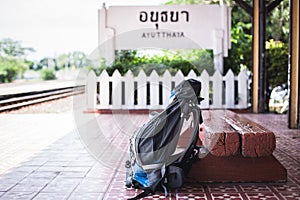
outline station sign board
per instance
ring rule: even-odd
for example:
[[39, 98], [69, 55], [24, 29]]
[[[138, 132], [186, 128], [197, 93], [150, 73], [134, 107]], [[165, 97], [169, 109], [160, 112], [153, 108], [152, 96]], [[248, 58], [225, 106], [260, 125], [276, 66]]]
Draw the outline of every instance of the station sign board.
[[107, 58], [113, 56], [107, 54], [113, 54], [114, 50], [150, 48], [173, 49], [211, 49], [216, 57], [222, 57], [227, 56], [230, 45], [230, 32], [231, 26], [230, 13], [230, 9], [224, 5], [162, 5], [160, 6], [112, 6], [107, 9], [104, 5], [99, 11], [99, 45], [102, 49], [102, 54]]

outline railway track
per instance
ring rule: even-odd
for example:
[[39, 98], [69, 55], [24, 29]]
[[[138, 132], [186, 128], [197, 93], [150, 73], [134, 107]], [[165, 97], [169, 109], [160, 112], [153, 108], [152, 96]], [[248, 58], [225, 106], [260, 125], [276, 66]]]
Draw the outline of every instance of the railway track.
[[67, 87], [63, 88], [46, 90], [42, 91], [29, 92], [23, 93], [4, 95], [0, 95], [0, 112], [4, 112], [18, 109], [22, 107], [36, 104], [44, 102], [62, 98], [70, 96], [84, 93], [84, 86], [75, 86], [73, 87]]

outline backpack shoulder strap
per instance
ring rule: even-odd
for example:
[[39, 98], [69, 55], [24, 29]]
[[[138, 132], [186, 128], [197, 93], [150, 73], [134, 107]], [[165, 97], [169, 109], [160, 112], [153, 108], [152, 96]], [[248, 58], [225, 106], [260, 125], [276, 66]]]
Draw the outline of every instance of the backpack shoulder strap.
[[150, 194], [154, 194], [152, 190], [149, 188], [150, 189], [145, 189], [143, 192], [132, 198], [128, 199], [129, 200], [137, 200], [145, 197], [149, 195]]

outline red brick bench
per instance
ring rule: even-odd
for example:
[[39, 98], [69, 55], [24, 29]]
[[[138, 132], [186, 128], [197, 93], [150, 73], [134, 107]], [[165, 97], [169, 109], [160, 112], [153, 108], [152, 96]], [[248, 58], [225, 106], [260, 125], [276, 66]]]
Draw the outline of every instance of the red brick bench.
[[204, 146], [210, 151], [207, 155], [195, 164], [193, 166], [189, 176], [189, 181], [206, 182], [257, 182], [274, 181], [279, 182], [287, 180], [287, 174], [286, 170], [276, 158], [272, 154], [276, 146], [276, 141], [274, 133], [254, 122], [240, 115], [228, 110], [204, 110], [202, 113], [204, 120], [205, 131], [200, 132], [199, 136], [203, 146]]
[[230, 111], [220, 110], [216, 110], [214, 111], [204, 111], [204, 115], [209, 117], [205, 121], [205, 131], [200, 133], [200, 138], [203, 144], [206, 148], [210, 150], [211, 154], [217, 156], [232, 156], [240, 154], [245, 157], [257, 157], [268, 156], [272, 154], [275, 149], [276, 143], [275, 137], [274, 133], [263, 127], [253, 122]]

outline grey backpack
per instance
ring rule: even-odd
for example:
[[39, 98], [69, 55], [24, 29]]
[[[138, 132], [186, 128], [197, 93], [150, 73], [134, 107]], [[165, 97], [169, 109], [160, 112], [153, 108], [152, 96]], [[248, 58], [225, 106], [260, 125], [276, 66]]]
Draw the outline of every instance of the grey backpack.
[[[131, 187], [145, 190], [142, 193], [130, 199], [139, 199], [154, 193], [159, 190], [164, 190], [166, 197], [169, 189], [180, 188], [183, 184], [184, 177], [188, 172], [192, 164], [198, 157], [198, 148], [196, 144], [198, 140], [198, 134], [199, 124], [203, 122], [199, 105], [202, 99], [199, 95], [201, 90], [201, 83], [193, 79], [185, 80], [175, 87], [171, 94], [173, 101], [169, 104], [165, 110], [155, 116], [137, 130], [134, 133], [130, 140], [129, 158], [126, 162], [125, 167], [127, 168], [126, 177], [126, 187]], [[191, 133], [188, 138], [180, 139], [183, 126], [188, 120], [191, 124]]]

